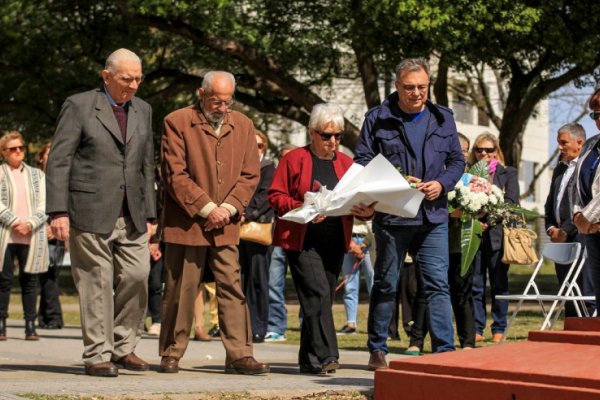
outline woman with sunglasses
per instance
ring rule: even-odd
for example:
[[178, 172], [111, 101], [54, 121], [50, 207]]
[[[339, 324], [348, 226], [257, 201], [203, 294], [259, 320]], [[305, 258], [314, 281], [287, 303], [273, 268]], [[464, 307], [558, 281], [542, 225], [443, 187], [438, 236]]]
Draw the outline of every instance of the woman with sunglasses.
[[[596, 299], [596, 306], [600, 305], [600, 187], [600, 174], [598, 174], [598, 167], [600, 163], [600, 133], [587, 140], [583, 147], [574, 173], [576, 177], [572, 201], [574, 207], [573, 222], [581, 234], [585, 235], [585, 242], [588, 259], [586, 267], [590, 267]], [[590, 98], [589, 105], [591, 111], [590, 116], [595, 122], [597, 128], [600, 129], [600, 84], [598, 84], [594, 93]]]
[[[353, 216], [331, 217], [320, 215], [307, 224], [303, 224], [277, 219], [274, 235], [274, 245], [281, 247], [285, 250], [298, 296], [303, 317], [301, 331], [299, 358], [300, 373], [322, 375], [334, 372], [339, 366], [339, 355], [332, 311], [332, 304], [336, 285], [345, 254], [349, 249], [353, 225]], [[277, 215], [282, 215], [303, 205], [305, 192], [317, 192], [322, 185], [331, 191], [353, 163], [352, 159], [338, 151], [344, 128], [344, 118], [340, 108], [330, 104], [317, 104], [312, 110], [308, 127], [311, 143], [304, 147], [293, 150], [282, 158], [276, 170], [269, 192], [269, 201]], [[374, 207], [358, 204], [351, 209], [352, 215], [367, 220], [374, 215]]]
[[[240, 240], [239, 249], [239, 256], [243, 281], [243, 288], [249, 311], [254, 343], [263, 343], [267, 332], [269, 304], [269, 246], [245, 240]], [[273, 162], [266, 158], [268, 146], [268, 136], [257, 129], [255, 134], [260, 162], [260, 181], [242, 216], [242, 223], [246, 222], [271, 223], [274, 217], [274, 212], [268, 201], [267, 192], [272, 182], [275, 166]]]
[[25, 322], [25, 340], [40, 340], [35, 329], [37, 285], [38, 274], [47, 271], [49, 262], [48, 253], [48, 245], [45, 226], [46, 217], [45, 210], [45, 178], [41, 170], [31, 167], [24, 163], [25, 143], [20, 133], [15, 131], [6, 133], [0, 140], [0, 151], [5, 162], [0, 165], [0, 251], [3, 256], [2, 269], [0, 276], [0, 340], [7, 340], [6, 322], [13, 278], [14, 261], [17, 260], [19, 265], [19, 279]]
[[[486, 325], [486, 278], [489, 277], [491, 292], [491, 312], [493, 320], [491, 327], [493, 342], [498, 343], [501, 339], [507, 324], [508, 301], [495, 299], [496, 295], [508, 294], [508, 265], [501, 262], [503, 251], [503, 228], [500, 223], [493, 226], [487, 226], [483, 233], [480, 247], [472, 264], [473, 278], [473, 301], [475, 325], [475, 342], [484, 341], [483, 336]], [[482, 160], [487, 162], [492, 183], [504, 191], [504, 201], [509, 203], [518, 204], [520, 193], [517, 170], [513, 167], [504, 166], [504, 157], [499, 145], [497, 137], [489, 133], [481, 133], [475, 140], [467, 162], [470, 166]], [[485, 216], [480, 220], [485, 224], [487, 220]]]

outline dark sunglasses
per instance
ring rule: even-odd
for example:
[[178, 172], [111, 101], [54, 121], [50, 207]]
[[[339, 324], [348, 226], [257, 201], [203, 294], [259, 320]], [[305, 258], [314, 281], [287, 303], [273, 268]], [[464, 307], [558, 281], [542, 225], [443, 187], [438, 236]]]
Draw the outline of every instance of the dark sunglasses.
[[21, 145], [23, 146], [18, 146], [6, 148], [5, 150], [9, 151], [11, 153], [24, 152], [25, 148], [25, 146]]
[[265, 148], [266, 147], [265, 143], [257, 143], [257, 145], [258, 149], [262, 149], [261, 150]]
[[591, 112], [589, 115], [590, 118], [595, 121], [596, 120], [599, 118], [600, 118], [600, 112]]
[[494, 147], [486, 148], [480, 147], [476, 147], [475, 150], [476, 153], [480, 154], [486, 152], [484, 153], [490, 154], [494, 152], [495, 152], [496, 148]]
[[328, 141], [333, 137], [334, 137], [336, 141], [340, 141], [343, 136], [343, 133], [327, 133], [319, 132], [318, 134], [323, 141]]

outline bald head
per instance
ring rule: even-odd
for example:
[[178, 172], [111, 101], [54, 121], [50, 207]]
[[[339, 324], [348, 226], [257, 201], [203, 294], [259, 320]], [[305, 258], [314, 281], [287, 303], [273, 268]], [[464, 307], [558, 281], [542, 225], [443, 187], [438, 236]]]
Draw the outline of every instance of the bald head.
[[200, 106], [208, 121], [213, 124], [219, 124], [224, 118], [229, 109], [234, 104], [235, 79], [231, 73], [223, 71], [212, 71], [207, 73], [204, 77], [202, 85], [198, 92], [200, 99]]

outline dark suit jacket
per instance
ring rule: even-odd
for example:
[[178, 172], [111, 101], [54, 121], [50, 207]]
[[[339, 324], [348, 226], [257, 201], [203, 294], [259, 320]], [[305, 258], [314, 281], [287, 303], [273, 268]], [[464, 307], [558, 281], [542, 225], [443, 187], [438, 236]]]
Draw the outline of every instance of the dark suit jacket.
[[260, 161], [260, 177], [258, 185], [245, 211], [245, 216], [248, 221], [255, 221], [263, 223], [272, 222], [274, 217], [274, 211], [268, 201], [268, 197], [267, 193], [272, 181], [275, 170], [275, 166], [273, 162], [264, 158]]
[[572, 221], [572, 207], [569, 194], [576, 178], [575, 172], [571, 177], [559, 205], [559, 217], [561, 222], [558, 223], [555, 212], [556, 204], [556, 199], [562, 178], [568, 167], [565, 163], [559, 163], [553, 172], [550, 190], [544, 206], [545, 210], [545, 229], [547, 230], [552, 226], [553, 226], [563, 229], [568, 235], [568, 241], [572, 241], [577, 234], [577, 230]]
[[[507, 203], [518, 204], [520, 192], [518, 180], [518, 172], [516, 168], [512, 167], [505, 167], [499, 164], [498, 163], [493, 179], [493, 184], [504, 190], [504, 201]], [[484, 234], [484, 238], [488, 235], [492, 251], [493, 250], [499, 250], [502, 248], [503, 236], [503, 225], [499, 224], [488, 229]]]
[[146, 220], [156, 218], [154, 187], [154, 160], [150, 105], [135, 96], [129, 105], [127, 127], [126, 143], [124, 143], [114, 113], [102, 88], [70, 96], [63, 105], [58, 120], [47, 165], [46, 178], [47, 194], [46, 213], [68, 212], [71, 226], [85, 232], [104, 234], [112, 232], [122, 207], [125, 194], [132, 220], [138, 232], [146, 232]]

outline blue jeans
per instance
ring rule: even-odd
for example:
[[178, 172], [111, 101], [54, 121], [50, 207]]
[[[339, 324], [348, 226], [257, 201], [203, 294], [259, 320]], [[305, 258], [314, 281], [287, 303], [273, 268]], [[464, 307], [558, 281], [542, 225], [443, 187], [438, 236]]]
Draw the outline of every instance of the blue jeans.
[[[343, 298], [347, 319], [347, 323], [352, 323], [357, 324], [357, 311], [359, 300], [360, 276], [361, 270], [365, 277], [367, 289], [370, 295], [373, 282], [374, 272], [369, 253], [368, 248], [364, 250], [364, 256], [363, 260], [357, 268], [353, 270], [354, 265], [359, 261], [355, 256], [350, 253], [345, 254], [342, 270], [343, 275], [347, 278], [344, 288], [344, 294]], [[365, 238], [361, 236], [353, 236], [352, 238], [355, 243], [359, 245]]]
[[269, 304], [267, 332], [272, 332], [284, 335], [287, 328], [287, 312], [285, 306], [285, 281], [287, 270], [287, 262], [284, 250], [280, 246], [275, 246], [272, 251], [269, 269]]
[[381, 226], [374, 224], [373, 228], [377, 245], [377, 256], [375, 266], [374, 282], [371, 294], [368, 323], [368, 345], [370, 352], [382, 351], [388, 354], [387, 340], [390, 321], [392, 317], [399, 278], [399, 268], [403, 265], [406, 252], [412, 251], [421, 269], [424, 291], [428, 306], [427, 315], [430, 328], [433, 352], [455, 351], [452, 318], [452, 311], [448, 280], [449, 257], [448, 240], [448, 223], [438, 225], [428, 224], [416, 226]]
[[596, 305], [600, 305], [600, 234], [588, 234], [590, 235], [585, 235], [586, 247], [588, 257], [586, 263], [585, 267], [589, 269], [593, 282], [594, 290], [596, 298]]

